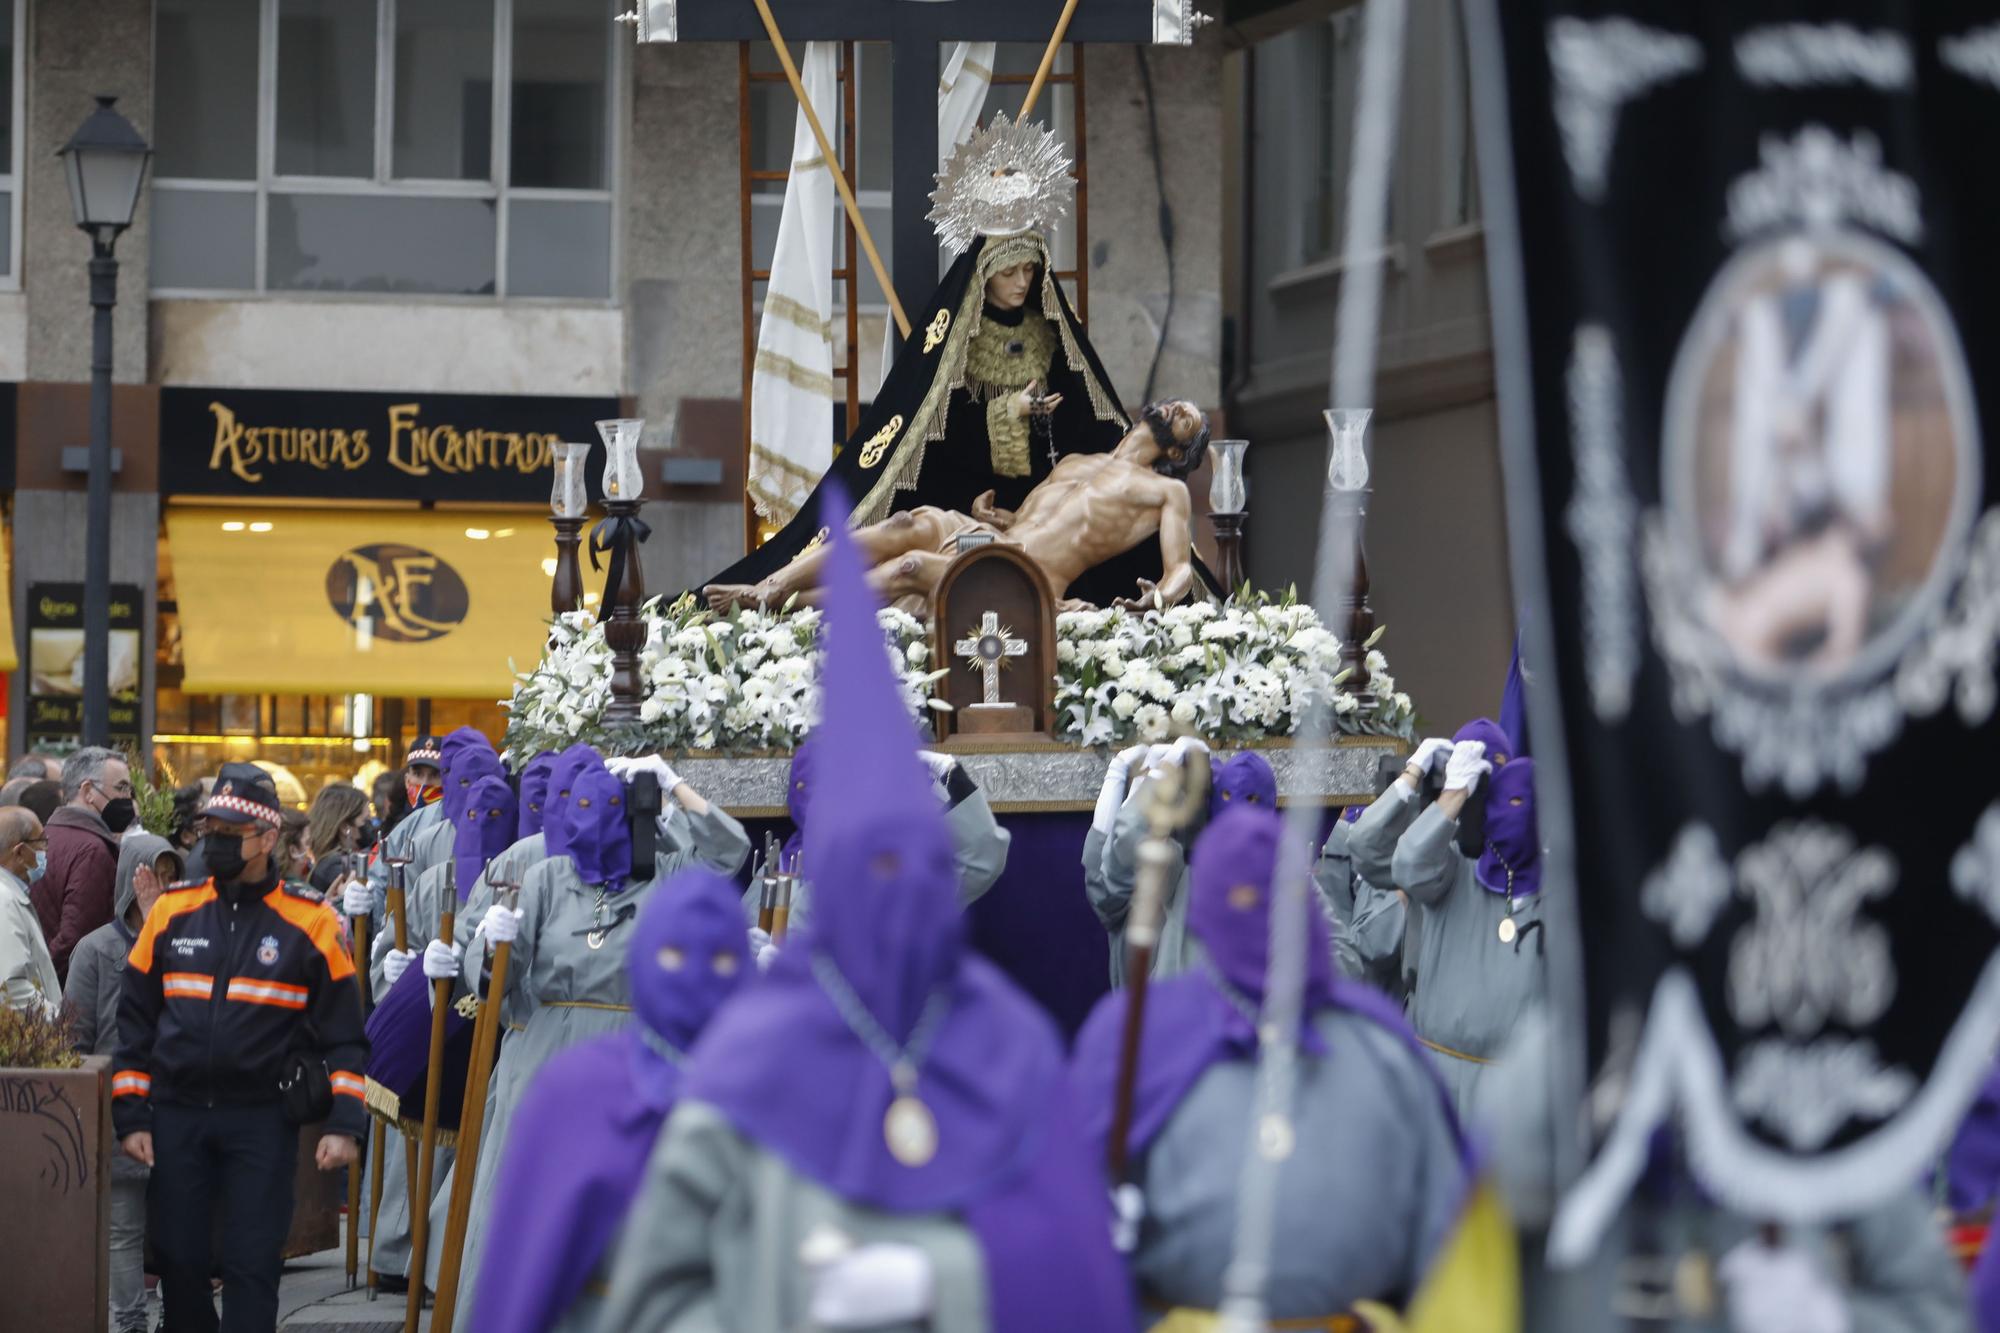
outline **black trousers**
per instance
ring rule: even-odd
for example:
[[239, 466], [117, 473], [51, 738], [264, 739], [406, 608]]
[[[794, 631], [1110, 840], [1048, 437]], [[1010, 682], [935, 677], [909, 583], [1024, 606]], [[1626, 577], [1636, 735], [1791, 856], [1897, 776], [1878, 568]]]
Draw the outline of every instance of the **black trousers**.
[[[148, 1230], [159, 1262], [166, 1326], [179, 1333], [272, 1333], [276, 1326], [283, 1245], [290, 1226], [299, 1129], [286, 1121], [279, 1103], [264, 1106], [212, 1108], [155, 1105], [152, 1130], [155, 1162], [148, 1186]], [[209, 1274], [219, 1266], [223, 1279], [223, 1316], [217, 1321]], [[222, 1253], [211, 1255], [211, 1235]]]

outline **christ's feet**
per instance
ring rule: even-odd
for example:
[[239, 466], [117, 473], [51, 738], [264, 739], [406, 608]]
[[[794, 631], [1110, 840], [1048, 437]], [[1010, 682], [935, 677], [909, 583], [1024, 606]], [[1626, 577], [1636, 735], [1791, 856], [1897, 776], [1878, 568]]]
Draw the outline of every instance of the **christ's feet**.
[[716, 613], [727, 614], [744, 605], [754, 605], [758, 603], [755, 585], [727, 584], [711, 584], [705, 590], [705, 598], [710, 609]]

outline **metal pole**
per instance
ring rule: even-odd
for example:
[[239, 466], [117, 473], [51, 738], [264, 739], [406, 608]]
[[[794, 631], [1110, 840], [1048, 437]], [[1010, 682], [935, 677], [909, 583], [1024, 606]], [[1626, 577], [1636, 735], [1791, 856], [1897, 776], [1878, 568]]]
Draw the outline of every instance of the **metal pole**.
[[89, 269], [93, 327], [86, 537], [86, 565], [83, 603], [84, 635], [83, 742], [88, 745], [109, 745], [108, 649], [111, 505], [111, 397], [113, 358], [112, 334], [118, 266], [109, 243], [94, 241]]

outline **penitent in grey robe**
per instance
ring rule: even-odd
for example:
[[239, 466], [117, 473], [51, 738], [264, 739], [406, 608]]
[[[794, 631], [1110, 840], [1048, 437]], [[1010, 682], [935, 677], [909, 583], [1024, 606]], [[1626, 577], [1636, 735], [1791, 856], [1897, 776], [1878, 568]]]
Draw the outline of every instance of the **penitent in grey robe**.
[[[952, 842], [961, 907], [968, 907], [990, 890], [1004, 871], [1011, 843], [1011, 834], [999, 825], [983, 790], [976, 790], [945, 812], [945, 822]], [[806, 878], [794, 887], [787, 929], [797, 929], [807, 924], [811, 915], [811, 868], [808, 864]], [[760, 888], [754, 880], [743, 896], [747, 924], [755, 925], [758, 917]]]
[[[399, 1130], [392, 1126], [384, 1138], [383, 1193], [377, 1218], [371, 1266], [379, 1273], [406, 1276], [412, 1253], [410, 1197], [413, 1186]], [[420, 954], [429, 941], [437, 937], [446, 890], [443, 867], [434, 867], [405, 889], [409, 947]], [[393, 927], [376, 934], [371, 946], [370, 979], [373, 994], [384, 995], [388, 987], [383, 963], [394, 942]], [[436, 1149], [432, 1177], [432, 1200], [442, 1197], [455, 1159], [453, 1149], [441, 1146]], [[429, 1266], [434, 1267], [441, 1230], [432, 1227]], [[412, 960], [410, 967], [421, 967], [420, 960]]]
[[608, 1292], [596, 1327], [605, 1330], [645, 1330], [649, 1333], [750, 1333], [807, 1328], [813, 1273], [801, 1257], [809, 1248], [891, 1242], [918, 1246], [930, 1259], [934, 1283], [934, 1309], [922, 1324], [871, 1326], [871, 1333], [986, 1333], [989, 1307], [983, 1254], [974, 1235], [950, 1214], [887, 1213], [855, 1206], [793, 1171], [779, 1159], [742, 1137], [712, 1106], [684, 1100], [675, 1107], [652, 1155], [638, 1196], [611, 1256]]
[[[1295, 1101], [1296, 1148], [1278, 1176], [1273, 1253], [1266, 1288], [1271, 1317], [1299, 1319], [1343, 1313], [1355, 1300], [1376, 1299], [1400, 1304], [1410, 1295], [1454, 1224], [1469, 1189], [1456, 1135], [1432, 1073], [1405, 1040], [1353, 1012], [1327, 1010], [1313, 1020], [1330, 1054], [1301, 1059]], [[1134, 1166], [1147, 1205], [1132, 1263], [1148, 1303], [1215, 1311], [1222, 1300], [1224, 1275], [1235, 1251], [1238, 1200], [1249, 1127], [1256, 1117], [1256, 1068], [1249, 1060], [1226, 1060], [1208, 1067]]]
[[[1397, 842], [1392, 878], [1408, 894], [1417, 938], [1417, 986], [1408, 1014], [1418, 1037], [1438, 1055], [1438, 1065], [1462, 1118], [1474, 1124], [1478, 1082], [1502, 1053], [1524, 1013], [1543, 998], [1546, 990], [1545, 933], [1540, 927], [1542, 904], [1540, 894], [1514, 900], [1485, 888], [1475, 879], [1475, 863], [1461, 854], [1456, 845], [1457, 824], [1435, 803], [1423, 812]], [[1512, 943], [1500, 940], [1501, 923], [1511, 916], [1515, 924]]]
[[[1139, 848], [1149, 835], [1145, 796], [1152, 779], [1135, 784], [1117, 812], [1109, 836], [1102, 836], [1102, 852], [1096, 876], [1086, 871], [1085, 886], [1091, 906], [1109, 934], [1110, 981], [1113, 989], [1125, 985], [1126, 957], [1125, 929], [1137, 883]], [[1199, 945], [1186, 929], [1189, 892], [1185, 845], [1176, 837], [1173, 841], [1173, 860], [1168, 872], [1169, 895], [1163, 909], [1159, 941], [1155, 948], [1149, 975], [1156, 979], [1180, 975], [1200, 956]], [[1086, 867], [1091, 846], [1099, 836], [1094, 829], [1085, 846]]]
[[[1480, 1087], [1479, 1103], [1492, 1130], [1489, 1158], [1510, 1213], [1520, 1227], [1524, 1276], [1523, 1329], [1591, 1328], [1600, 1325], [1605, 1310], [1630, 1307], [1637, 1286], [1656, 1310], [1663, 1298], [1675, 1307], [1646, 1326], [1664, 1333], [1730, 1333], [1719, 1284], [1665, 1279], [1704, 1270], [1712, 1276], [1726, 1254], [1755, 1231], [1753, 1222], [1704, 1200], [1693, 1189], [1676, 1189], [1666, 1202], [1651, 1204], [1638, 1192], [1621, 1207], [1589, 1262], [1574, 1270], [1552, 1272], [1539, 1259], [1555, 1200], [1554, 1140], [1559, 1130], [1552, 1103], [1550, 1052], [1557, 1048], [1545, 1006], [1537, 1005], [1524, 1016], [1499, 1063]], [[1804, 1248], [1821, 1272], [1840, 1279], [1853, 1333], [1970, 1333], [1963, 1281], [1927, 1201], [1914, 1185], [1907, 1193], [1859, 1217], [1827, 1225], [1785, 1228], [1786, 1242]], [[1705, 1310], [1688, 1298], [1713, 1289]], [[1643, 1236], [1644, 1254], [1633, 1254]]]
[[[382, 841], [380, 854], [375, 857], [368, 869], [368, 880], [374, 899], [373, 926], [378, 930], [383, 928], [387, 918], [387, 893], [390, 859], [411, 857], [417, 839], [431, 828], [443, 823], [442, 800], [435, 800], [405, 817]], [[406, 886], [415, 879], [407, 866], [405, 872]]]
[[1407, 997], [1403, 961], [1407, 910], [1401, 894], [1378, 888], [1355, 872], [1348, 846], [1351, 825], [1338, 820], [1325, 845], [1314, 876], [1332, 930], [1336, 965], [1346, 976], [1372, 984], [1402, 1003]]
[[[588, 945], [598, 891], [583, 884], [568, 856], [542, 860], [525, 873], [520, 898], [521, 932], [512, 949], [502, 1015], [523, 1025], [507, 1036], [494, 1069], [475, 1171], [471, 1220], [466, 1233], [461, 1274], [463, 1292], [475, 1284], [489, 1218], [483, 1209], [491, 1202], [511, 1116], [530, 1081], [551, 1056], [579, 1042], [621, 1029], [632, 1021], [626, 949], [635, 916], [654, 889], [682, 867], [698, 862], [729, 876], [737, 873], [749, 853], [749, 839], [739, 822], [714, 805], [704, 815], [688, 815], [689, 848], [656, 855], [654, 879], [628, 882], [623, 892], [605, 897], [604, 921], [631, 907], [631, 915], [603, 936], [598, 949]], [[469, 909], [457, 924], [458, 938], [469, 947], [477, 922]], [[433, 1200], [432, 1226], [442, 1228], [449, 1194]], [[470, 1301], [461, 1301], [456, 1328], [468, 1329]]]
[[1357, 914], [1364, 919], [1356, 927], [1399, 936], [1401, 957], [1396, 994], [1408, 1004], [1418, 985], [1419, 917], [1396, 891], [1401, 887], [1394, 879], [1393, 859], [1398, 842], [1420, 813], [1419, 801], [1396, 782], [1349, 826], [1346, 843], [1351, 872], [1368, 889], [1356, 888]]

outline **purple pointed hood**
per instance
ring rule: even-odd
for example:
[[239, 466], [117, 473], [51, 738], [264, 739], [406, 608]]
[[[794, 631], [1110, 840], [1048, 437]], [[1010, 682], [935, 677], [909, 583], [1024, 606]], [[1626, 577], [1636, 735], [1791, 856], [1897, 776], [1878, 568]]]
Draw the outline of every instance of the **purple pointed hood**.
[[1276, 809], [1277, 787], [1275, 774], [1269, 762], [1258, 752], [1245, 750], [1234, 755], [1226, 761], [1211, 761], [1212, 775], [1210, 798], [1210, 815], [1212, 819], [1231, 809], [1245, 806], [1270, 810]]
[[515, 841], [516, 797], [504, 778], [488, 775], [475, 783], [463, 803], [454, 832], [453, 855], [456, 892], [461, 903], [468, 900], [476, 882], [488, 863]]
[[547, 831], [551, 841], [559, 841], [585, 885], [609, 887], [614, 893], [624, 887], [631, 873], [631, 840], [624, 784], [600, 764], [585, 766], [571, 783], [569, 799], [553, 814]]
[[569, 854], [568, 831], [560, 817], [566, 809], [575, 782], [583, 772], [603, 768], [603, 761], [596, 751], [587, 745], [578, 743], [562, 751], [551, 768], [549, 784], [544, 802], [542, 831], [545, 838], [545, 852], [550, 858]]
[[441, 745], [443, 767], [442, 774], [442, 804], [444, 818], [456, 827], [466, 807], [472, 788], [485, 778], [504, 778], [504, 770], [498, 756], [483, 735], [469, 728], [453, 732]]
[[[831, 540], [824, 570], [827, 648], [821, 675], [825, 706], [809, 800], [805, 856], [815, 895], [813, 925], [790, 942], [764, 977], [716, 1016], [689, 1063], [683, 1095], [710, 1104], [749, 1139], [843, 1199], [888, 1212], [958, 1211], [981, 1244], [988, 1276], [990, 1325], [999, 1332], [1130, 1326], [1129, 1293], [1110, 1247], [1102, 1182], [1085, 1168], [1065, 1109], [1060, 1044], [1047, 1018], [993, 967], [966, 951], [951, 844], [896, 683], [889, 672], [859, 556], [846, 530], [847, 496], [832, 479], [822, 487]], [[917, 1059], [916, 1094], [936, 1119], [936, 1150], [930, 1160], [906, 1166], [886, 1146], [883, 1118], [896, 1094], [885, 1063], [855, 1030], [870, 1021], [897, 1043], [907, 1043], [932, 1005], [943, 1015]], [[839, 1089], [839, 1096], [801, 1098], [800, 1088]]]
[[519, 840], [542, 832], [545, 804], [552, 772], [558, 757], [555, 752], [544, 751], [536, 754], [522, 769], [519, 776], [519, 788], [515, 837]]
[[1515, 757], [1512, 740], [1501, 726], [1490, 719], [1481, 717], [1464, 724], [1453, 736], [1454, 742], [1474, 740], [1485, 743], [1487, 760], [1492, 763], [1496, 772]]
[[502, 1157], [493, 1204], [511, 1222], [493, 1232], [471, 1297], [471, 1326], [487, 1333], [537, 1333], [558, 1323], [608, 1252], [645, 1178], [647, 1159], [679, 1094], [683, 1056], [719, 1007], [751, 972], [737, 889], [730, 881], [700, 867], [683, 870], [647, 899], [635, 926], [627, 961], [637, 1025], [556, 1054], [526, 1089]]
[[[1229, 811], [1213, 822], [1196, 842], [1190, 865], [1191, 886], [1187, 922], [1189, 931], [1201, 942], [1209, 966], [1240, 994], [1261, 1008], [1269, 962], [1272, 896], [1283, 826], [1275, 812], [1245, 808]], [[1324, 913], [1307, 911], [1309, 941], [1305, 1009], [1309, 1012], [1325, 1003], [1331, 978], [1331, 953]]]
[[1522, 758], [1494, 770], [1485, 803], [1485, 846], [1475, 868], [1475, 878], [1486, 890], [1518, 898], [1538, 893], [1541, 879], [1540, 842], [1535, 806], [1533, 759]]

